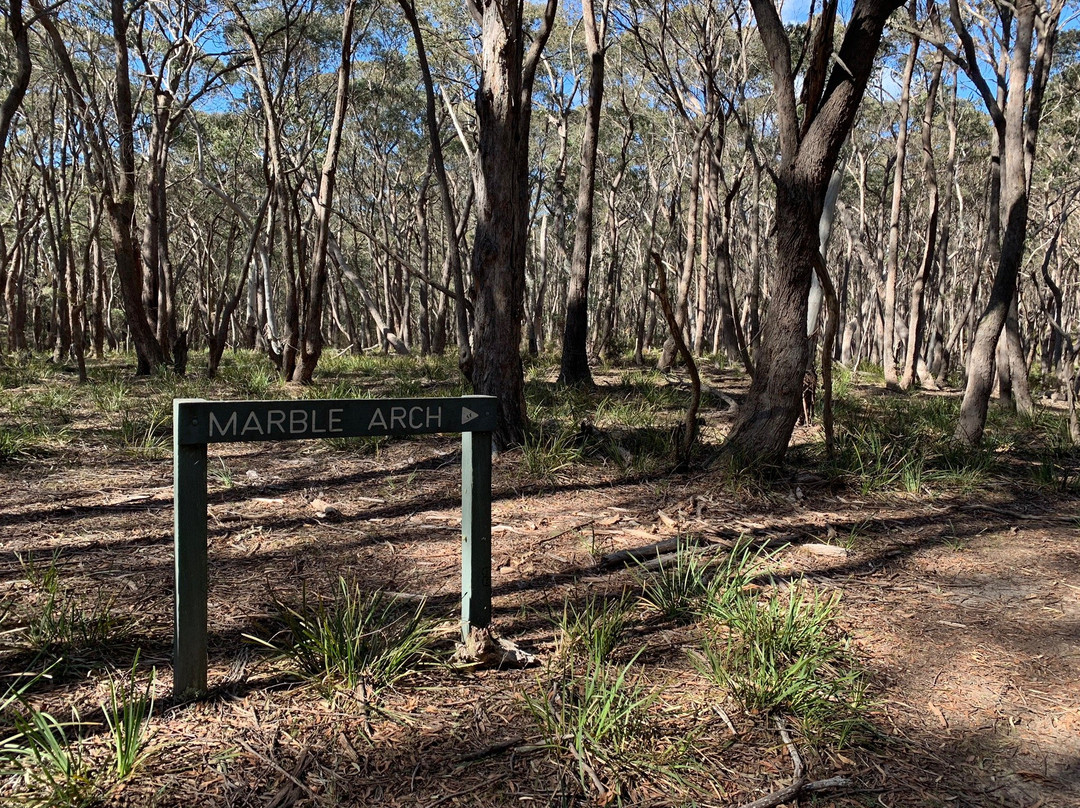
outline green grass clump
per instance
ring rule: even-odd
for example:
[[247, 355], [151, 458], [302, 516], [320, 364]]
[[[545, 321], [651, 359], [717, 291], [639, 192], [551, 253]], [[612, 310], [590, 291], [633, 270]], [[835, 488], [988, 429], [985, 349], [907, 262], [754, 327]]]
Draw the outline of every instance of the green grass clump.
[[732, 598], [728, 604], [712, 609], [717, 621], [706, 635], [700, 656], [693, 657], [702, 673], [728, 690], [731, 696], [748, 712], [788, 715], [798, 720], [807, 736], [827, 737], [843, 746], [854, 731], [865, 725], [861, 714], [866, 702], [866, 676], [837, 627], [839, 597], [825, 596], [794, 585], [784, 593], [774, 592], [763, 598], [745, 596]]
[[580, 663], [555, 669], [551, 680], [542, 682], [538, 693], [525, 693], [525, 708], [542, 733], [543, 742], [555, 755], [560, 764], [572, 771], [583, 791], [596, 794], [599, 804], [619, 804], [632, 783], [644, 774], [672, 774], [679, 755], [679, 749], [664, 750], [658, 746], [659, 738], [648, 710], [657, 700], [660, 694], [632, 676], [634, 659], [620, 668], [587, 654]]
[[266, 356], [252, 351], [235, 351], [225, 356], [218, 371], [219, 381], [236, 395], [248, 398], [272, 398], [281, 385], [280, 373]]
[[110, 676], [109, 683], [109, 701], [101, 706], [108, 727], [114, 773], [119, 781], [130, 776], [149, 754], [146, 747], [150, 719], [154, 706], [154, 673], [152, 672], [144, 688], [136, 687], [136, 673], [138, 662], [137, 652], [126, 684], [119, 684]]
[[14, 634], [16, 642], [40, 654], [56, 657], [64, 657], [101, 649], [122, 639], [128, 634], [128, 627], [113, 613], [113, 599], [97, 591], [89, 602], [77, 596], [62, 585], [58, 566], [59, 554], [55, 552], [47, 564], [42, 565], [32, 556], [20, 559], [24, 577], [35, 588], [33, 609]]
[[353, 690], [361, 688], [371, 695], [405, 677], [431, 658], [434, 626], [423, 617], [423, 604], [412, 606], [381, 591], [364, 593], [358, 585], [340, 577], [332, 597], [326, 598], [311, 597], [305, 589], [299, 605], [277, 604], [280, 629], [270, 640], [250, 638], [293, 662], [303, 677], [333, 689], [340, 686]]
[[32, 707], [14, 712], [13, 722], [14, 733], [0, 741], [0, 775], [15, 779], [13, 796], [20, 804], [47, 808], [81, 808], [95, 804], [101, 796], [93, 768], [85, 754], [80, 732], [85, 727], [74, 712], [71, 721], [62, 723], [50, 714]]
[[569, 599], [565, 600], [562, 613], [557, 625], [559, 654], [563, 659], [590, 658], [601, 661], [609, 659], [619, 646], [628, 622], [632, 601], [624, 596], [614, 600], [592, 596], [579, 606]]
[[959, 400], [950, 397], [909, 395], [860, 400], [846, 398], [837, 400], [836, 457], [826, 464], [826, 471], [834, 477], [847, 480], [857, 486], [862, 494], [897, 492], [917, 494], [946, 489], [966, 489], [976, 484], [987, 469], [986, 453], [964, 449], [952, 439], [959, 410]]
[[0, 464], [50, 456], [61, 450], [71, 442], [71, 433], [67, 426], [51, 426], [38, 422], [11, 425], [0, 425]]
[[550, 422], [539, 422], [526, 436], [522, 447], [521, 466], [526, 473], [541, 477], [546, 477], [584, 462], [580, 442], [571, 428]]
[[138, 456], [152, 459], [163, 457], [172, 449], [172, 406], [171, 399], [151, 399], [136, 408], [127, 411], [121, 418], [119, 428], [120, 443], [125, 448]]
[[677, 550], [670, 559], [658, 556], [658, 568], [654, 573], [640, 566], [635, 574], [641, 586], [641, 600], [654, 608], [667, 619], [679, 621], [688, 620], [700, 615], [703, 609], [704, 599], [709, 592], [711, 579], [708, 559], [702, 552], [685, 541], [680, 541]]
[[131, 392], [130, 386], [122, 380], [106, 380], [90, 386], [90, 397], [97, 409], [104, 414], [110, 414], [122, 412], [126, 409]]
[[12, 428], [0, 426], [0, 463], [8, 462], [29, 456], [32, 452], [34, 444], [24, 428], [18, 427]]

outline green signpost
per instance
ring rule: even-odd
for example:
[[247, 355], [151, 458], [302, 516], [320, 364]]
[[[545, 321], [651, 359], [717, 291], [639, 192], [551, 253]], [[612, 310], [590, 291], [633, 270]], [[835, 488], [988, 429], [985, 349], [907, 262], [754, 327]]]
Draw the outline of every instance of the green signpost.
[[462, 432], [462, 632], [466, 638], [471, 627], [487, 627], [491, 617], [491, 435], [496, 425], [495, 397], [485, 396], [451, 398], [208, 402], [199, 400], [174, 399], [174, 530], [175, 564], [174, 693], [178, 696], [207, 690], [207, 608], [208, 586], [207, 522], [207, 445], [211, 443], [447, 433]]

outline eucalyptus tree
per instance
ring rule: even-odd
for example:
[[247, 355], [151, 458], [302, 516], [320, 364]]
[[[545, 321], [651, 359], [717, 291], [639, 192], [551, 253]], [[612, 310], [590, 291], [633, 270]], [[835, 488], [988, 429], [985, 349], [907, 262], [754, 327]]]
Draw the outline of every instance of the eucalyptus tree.
[[134, 5], [132, 11], [132, 47], [141, 68], [135, 73], [142, 80], [151, 108], [143, 111], [150, 129], [145, 139], [145, 180], [141, 187], [143, 225], [139, 243], [142, 266], [142, 299], [149, 321], [166, 359], [173, 359], [178, 370], [186, 364], [186, 338], [182, 339], [177, 322], [177, 281], [170, 250], [168, 189], [169, 185], [168, 166], [177, 128], [197, 103], [218, 88], [223, 78], [238, 68], [241, 62], [231, 51], [218, 52], [215, 42], [222, 28], [223, 10], [215, 4], [185, 0], [166, 0]]
[[[5, 149], [12, 121], [25, 95], [30, 83], [32, 67], [28, 28], [23, 18], [22, 0], [8, 0], [6, 7], [0, 10], [6, 23], [6, 33], [10, 36], [14, 59], [8, 63], [14, 65], [14, 70], [2, 70], [10, 85], [0, 105], [0, 173], [3, 169]], [[3, 261], [2, 249], [4, 244], [0, 243], [0, 261]]]
[[[942, 205], [933, 147], [933, 122], [944, 62], [944, 54], [939, 53], [934, 62], [925, 98], [921, 129], [921, 140], [923, 179], [927, 194], [927, 218], [921, 259], [911, 283], [907, 344], [902, 376], [900, 380], [900, 389], [909, 389], [920, 376], [930, 386], [934, 386], [932, 376], [927, 372], [920, 372], [918, 367], [922, 358], [926, 322], [924, 299], [935, 263], [944, 264], [944, 253], [938, 248], [939, 226]], [[956, 153], [956, 130], [952, 116], [950, 120], [951, 125], [945, 176], [946, 193], [950, 194]], [[941, 239], [947, 250], [947, 232]]]
[[[970, 29], [970, 23], [957, 0], [950, 0], [950, 19], [960, 44], [960, 52], [949, 52], [977, 89], [992, 121], [1002, 164], [1000, 190], [1001, 208], [999, 220], [991, 208], [991, 229], [1000, 227], [1001, 237], [989, 299], [975, 329], [967, 366], [967, 380], [955, 437], [967, 446], [980, 444], [984, 430], [995, 367], [995, 350], [1007, 320], [1015, 316], [1018, 275], [1024, 255], [1028, 224], [1030, 175], [1036, 153], [1043, 101], [1049, 78], [1064, 0], [1052, 0], [1043, 8], [1034, 0], [995, 7], [999, 28], [989, 34], [1002, 43], [995, 93], [984, 76], [983, 64]], [[1010, 368], [1014, 379], [1022, 376], [1025, 383], [1027, 371], [1022, 356], [1018, 356], [1018, 334], [1009, 359], [1016, 358], [1019, 366]], [[975, 19], [988, 20], [986, 14], [978, 14]]]
[[[904, 196], [904, 187], [912, 80], [922, 39], [916, 31], [912, 33], [902, 75], [896, 125], [898, 130], [896, 139], [892, 193], [890, 210], [883, 297], [882, 362], [885, 385], [897, 386], [896, 353], [894, 342], [896, 334], [896, 291], [899, 266], [899, 252], [901, 207]], [[916, 15], [916, 0], [911, 0], [909, 7], [909, 21], [914, 22]]]
[[799, 412], [809, 345], [805, 335], [811, 274], [826, 270], [819, 251], [818, 227], [828, 186], [843, 144], [851, 130], [870, 75], [886, 21], [901, 4], [900, 0], [855, 0], [839, 50], [833, 54], [833, 27], [837, 9], [836, 0], [827, 0], [802, 79], [802, 116], [799, 112], [790, 40], [772, 0], [750, 0], [771, 68], [780, 152], [778, 164], [767, 164], [776, 189], [776, 218], [785, 225], [777, 231], [774, 263], [769, 277], [770, 303], [762, 329], [761, 345], [751, 386], [724, 447], [738, 462], [777, 462], [784, 457]]
[[[229, 0], [237, 38], [245, 44], [252, 64], [249, 73], [264, 121], [266, 178], [271, 191], [270, 220], [276, 222], [278, 248], [284, 272], [285, 295], [280, 352], [270, 349], [286, 380], [309, 383], [323, 348], [322, 326], [327, 282], [327, 255], [339, 255], [331, 226], [333, 191], [350, 87], [356, 5], [349, 2], [341, 19], [334, 82], [323, 81], [324, 56], [334, 40], [336, 17], [315, 0], [301, 0], [273, 6], [241, 7], [239, 3]], [[309, 164], [321, 150], [323, 156], [318, 178], [312, 176]], [[365, 6], [365, 28], [371, 17], [371, 6]]]
[[589, 284], [593, 253], [593, 225], [598, 142], [603, 104], [607, 33], [611, 12], [611, 0], [601, 0], [599, 15], [592, 0], [581, 0], [582, 21], [589, 64], [588, 99], [586, 107], [575, 218], [574, 237], [559, 380], [570, 385], [591, 384], [587, 348]]
[[532, 109], [532, 92], [539, 61], [553, 24], [558, 0], [547, 0], [534, 29], [526, 24], [524, 4], [515, 0], [469, 0], [469, 8], [480, 30], [480, 82], [476, 94], [478, 137], [476, 184], [476, 227], [470, 264], [476, 291], [472, 366], [470, 376], [475, 392], [497, 397], [498, 425], [493, 439], [499, 448], [521, 443], [528, 421], [524, 396], [524, 371], [519, 349], [524, 312], [526, 246], [529, 215], [529, 137]]
[[[453, 284], [455, 304], [459, 368], [468, 369], [472, 362], [472, 352], [468, 328], [462, 260], [458, 234], [457, 212], [453, 199], [451, 183], [447, 173], [437, 108], [435, 88], [419, 21], [413, 0], [398, 0], [412, 32], [425, 93], [425, 122], [427, 127], [433, 168], [439, 188], [441, 206], [443, 211], [447, 269]], [[425, 349], [431, 350], [426, 286], [421, 286], [421, 334]], [[429, 235], [424, 231], [424, 255], [428, 256]], [[422, 200], [417, 211], [423, 216], [426, 209]]]
[[[43, 7], [39, 0], [31, 0], [66, 88], [81, 119], [94, 164], [94, 173], [109, 221], [115, 267], [121, 290], [127, 325], [137, 357], [137, 374], [147, 374], [165, 362], [165, 353], [152, 328], [142, 297], [142, 282], [137, 241], [133, 229], [137, 188], [137, 167], [135, 137], [135, 105], [131, 83], [129, 34], [132, 13], [123, 0], [110, 0], [104, 19], [82, 8], [72, 9], [70, 17], [61, 17], [60, 9]], [[81, 40], [82, 44], [77, 64], [71, 53]], [[111, 54], [106, 51], [106, 41], [111, 45]]]

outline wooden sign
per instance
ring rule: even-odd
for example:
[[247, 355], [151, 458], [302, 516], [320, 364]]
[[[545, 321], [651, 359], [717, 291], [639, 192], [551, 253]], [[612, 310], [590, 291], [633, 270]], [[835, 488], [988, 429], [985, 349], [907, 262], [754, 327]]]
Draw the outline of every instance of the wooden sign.
[[224, 402], [183, 401], [182, 419], [175, 426], [179, 442], [183, 444], [373, 436], [396, 436], [417, 434], [469, 432], [492, 432], [495, 427], [495, 408], [479, 397], [362, 400], [303, 400]]
[[459, 398], [423, 398], [364, 400], [210, 401], [174, 399], [174, 536], [175, 558], [174, 692], [177, 698], [207, 690], [207, 607], [208, 585], [207, 520], [207, 445], [211, 443], [447, 433], [462, 433], [462, 633], [467, 638], [471, 627], [485, 628], [491, 620], [491, 435], [496, 425], [496, 398], [488, 396], [468, 396]]

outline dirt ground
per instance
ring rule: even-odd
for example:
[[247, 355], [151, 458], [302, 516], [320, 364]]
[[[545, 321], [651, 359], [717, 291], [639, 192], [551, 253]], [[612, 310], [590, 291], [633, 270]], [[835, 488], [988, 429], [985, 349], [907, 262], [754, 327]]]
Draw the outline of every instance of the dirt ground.
[[[244, 638], [263, 635], [273, 596], [320, 588], [340, 573], [391, 591], [424, 595], [452, 616], [460, 588], [460, 450], [456, 438], [393, 441], [366, 453], [331, 451], [313, 442], [210, 447], [210, 694], [190, 704], [171, 701], [172, 473], [170, 458], [142, 459], [75, 445], [62, 456], [0, 466], [0, 593], [17, 603], [32, 590], [25, 563], [53, 557], [65, 584], [87, 599], [109, 597], [126, 630], [114, 646], [87, 651], [68, 672], [36, 690], [33, 698], [59, 715], [74, 704], [85, 722], [100, 721], [106, 671], [129, 669], [138, 647], [140, 669], [156, 668], [158, 701], [150, 756], [139, 775], [109, 796], [108, 804], [178, 806], [427, 806], [588, 804], [566, 783], [563, 763], [528, 748], [539, 736], [523, 709], [521, 693], [539, 686], [540, 670], [429, 670], [397, 685], [374, 717], [328, 701]], [[495, 458], [493, 520], [494, 627], [543, 660], [555, 650], [552, 620], [565, 599], [632, 586], [630, 572], [598, 563], [605, 554], [682, 534], [718, 544], [735, 532], [778, 547], [781, 567], [824, 589], [840, 591], [844, 625], [872, 674], [874, 739], [843, 751], [803, 748], [809, 778], [849, 776], [852, 784], [802, 805], [1063, 807], [1080, 805], [1080, 521], [1076, 498], [1000, 479], [967, 494], [862, 496], [799, 470], [768, 491], [742, 489], [712, 470], [636, 477], [602, 465], [566, 468], [539, 480], [522, 473], [515, 452]], [[684, 799], [644, 781], [629, 804], [739, 805], [789, 784], [793, 764], [774, 727], [727, 704], [687, 660], [695, 630], [642, 616], [630, 632], [645, 681], [664, 688], [671, 735], [699, 732], [708, 790]], [[0, 646], [0, 666], [15, 671], [26, 658]], [[836, 548], [826, 555], [804, 549], [822, 543]]]

